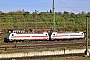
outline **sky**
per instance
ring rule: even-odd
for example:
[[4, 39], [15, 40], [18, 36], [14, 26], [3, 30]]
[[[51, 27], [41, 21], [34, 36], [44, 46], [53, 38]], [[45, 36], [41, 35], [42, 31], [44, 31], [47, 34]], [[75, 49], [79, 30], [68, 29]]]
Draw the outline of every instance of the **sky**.
[[[53, 0], [0, 0], [0, 11], [7, 12], [13, 11], [22, 10], [24, 9], [25, 11], [34, 12], [36, 10], [39, 12], [45, 12], [50, 11], [51, 8], [52, 10], [52, 2]], [[54, 0], [55, 1], [54, 5], [55, 3], [55, 12], [62, 12], [66, 11], [70, 12], [79, 13], [83, 11], [87, 13], [88, 12], [90, 12], [90, 0]]]

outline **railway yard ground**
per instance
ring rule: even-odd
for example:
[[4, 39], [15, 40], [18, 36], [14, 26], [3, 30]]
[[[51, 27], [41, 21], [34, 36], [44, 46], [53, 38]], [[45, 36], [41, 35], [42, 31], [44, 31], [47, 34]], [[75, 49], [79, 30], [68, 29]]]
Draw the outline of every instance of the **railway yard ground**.
[[[51, 51], [58, 50], [62, 50], [67, 49], [65, 50], [70, 49], [85, 49], [86, 47], [86, 41], [84, 40], [69, 40], [71, 41], [67, 40], [65, 41], [26, 41], [17, 43], [13, 42], [14, 43], [11, 42], [7, 43], [1, 42], [0, 45], [0, 51], [1, 55], [3, 52], [4, 54], [7, 53], [13, 53], [28, 52], [43, 51]], [[47, 57], [45, 56], [41, 58], [42, 57], [38, 58], [36, 57], [32, 58], [28, 57], [13, 59], [15, 58], [10, 58], [7, 60], [13, 60], [11, 59], [16, 60], [22, 60], [20, 59], [26, 60], [24, 59], [29, 60], [29, 59], [32, 60], [37, 60], [35, 59], [40, 60], [87, 60], [85, 59], [90, 60], [89, 56], [88, 58], [83, 57], [82, 58], [83, 54], [77, 56], [77, 53], [75, 56], [71, 55], [68, 55], [68, 58], [67, 56], [63, 57], [65, 56], [55, 56], [57, 57], [53, 56], [55, 57], [51, 56]], [[90, 39], [88, 43], [89, 43], [88, 49], [89, 47], [90, 49]], [[6, 59], [1, 59], [4, 60]]]
[[[68, 41], [69, 40], [65, 41], [29, 41], [31, 42], [28, 41], [16, 43], [11, 43], [13, 42], [7, 43], [3, 43], [5, 42], [0, 43], [0, 53], [7, 53], [20, 52], [24, 52], [37, 51], [44, 51], [53, 50], [57, 50], [70, 49], [82, 49], [86, 47], [86, 41], [84, 40], [72, 40]], [[89, 40], [89, 44], [90, 45], [90, 42]], [[89, 48], [90, 48], [90, 46], [89, 45]]]

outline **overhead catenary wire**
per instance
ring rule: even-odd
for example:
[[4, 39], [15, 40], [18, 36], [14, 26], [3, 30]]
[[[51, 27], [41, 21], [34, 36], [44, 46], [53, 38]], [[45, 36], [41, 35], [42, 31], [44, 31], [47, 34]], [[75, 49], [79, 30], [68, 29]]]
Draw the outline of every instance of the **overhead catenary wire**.
[[[46, 2], [46, 0], [45, 1], [42, 1], [42, 0], [38, 2], [30, 2], [30, 3], [27, 2], [27, 3], [23, 3], [22, 2], [20, 4], [16, 4], [16, 3], [2, 3], [0, 5], [1, 8], [4, 8], [4, 9], [8, 7], [9, 8], [11, 9], [9, 11], [14, 11], [12, 9], [13, 9], [17, 11], [17, 10], [21, 10], [24, 9], [33, 12], [33, 11], [30, 10], [34, 10], [37, 9], [42, 11], [44, 10], [45, 11], [46, 10], [46, 11], [49, 11], [51, 9], [52, 6], [51, 6], [50, 2], [49, 5], [46, 4], [40, 5], [39, 4], [34, 4], [34, 3], [45, 3]], [[66, 7], [66, 10], [71, 9], [68, 11], [75, 12], [75, 13], [80, 13], [83, 10], [84, 12], [85, 10], [87, 11], [86, 9], [88, 9], [89, 8], [89, 6], [74, 6], [72, 5], [70, 6], [67, 4], [64, 3], [64, 2], [62, 2], [61, 0], [55, 0], [55, 1], [59, 1], [60, 4], [63, 4], [64, 6], [60, 6], [58, 5], [58, 6], [55, 6], [56, 9], [56, 11], [62, 11], [63, 10], [64, 11]], [[86, 0], [83, 0], [83, 1], [86, 1]], [[12, 7], [15, 7], [15, 8], [12, 8]], [[79, 0], [82, 1], [82, 0]], [[3, 9], [2, 9], [3, 12]], [[77, 0], [78, 1], [78, 0]], [[88, 0], [87, 0], [88, 1]], [[90, 0], [89, 0], [90, 1]], [[44, 9], [43, 8], [44, 8]], [[43, 9], [43, 10], [42, 10]], [[80, 11], [79, 11], [80, 10]], [[8, 12], [8, 11], [7, 12]]]
[[68, 8], [74, 11], [79, 12], [81, 12], [77, 10], [70, 7], [64, 3], [59, 0], [57, 0]]

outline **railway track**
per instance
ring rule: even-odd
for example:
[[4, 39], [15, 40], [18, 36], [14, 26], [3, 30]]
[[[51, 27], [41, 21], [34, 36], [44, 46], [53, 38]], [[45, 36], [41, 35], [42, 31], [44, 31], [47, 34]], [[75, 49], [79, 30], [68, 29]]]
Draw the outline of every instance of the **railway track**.
[[[20, 50], [25, 49], [29, 49], [42, 48], [42, 47], [45, 48], [58, 48], [59, 47], [60, 48], [70, 46], [81, 46], [81, 47], [86, 45], [85, 41], [86, 42], [85, 40], [74, 40], [72, 41], [39, 41], [35, 42], [37, 41], [33, 42], [35, 41], [29, 42], [15, 43], [1, 43], [0, 46], [0, 50], [5, 50], [5, 51], [9, 49], [15, 50], [19, 50], [22, 49]], [[78, 54], [71, 54], [63, 55], [59, 55], [45, 56], [39, 56], [29, 57], [15, 58], [14, 58], [0, 59], [1, 60], [22, 60], [20, 59], [25, 60], [37, 60], [35, 59], [39, 60], [43, 60], [45, 58], [53, 58], [66, 57], [78, 56], [82, 56], [85, 54], [80, 54], [82, 53]], [[90, 42], [89, 40], [89, 44], [90, 46]]]
[[[19, 44], [19, 45], [22, 44], [22, 45], [25, 44], [34, 44], [32, 45], [37, 44], [49, 44], [54, 43], [52, 44], [57, 43], [55, 44], [60, 43], [85, 43], [85, 40], [69, 40], [61, 41], [63, 40], [55, 41], [57, 40], [53, 41], [31, 41], [21, 42], [15, 43], [15, 42], [3, 43], [5, 42], [0, 43], [0, 45], [6, 45]], [[90, 42], [90, 41], [89, 40], [89, 42]]]
[[[62, 47], [67, 47], [67, 46], [81, 46], [81, 47], [86, 45], [85, 40], [79, 41], [77, 39], [76, 41], [54, 41], [54, 42], [53, 41], [49, 41], [49, 42], [48, 41], [45, 41], [45, 42], [27, 42], [27, 43], [24, 42], [24, 43], [4, 43], [4, 44], [0, 44], [0, 50], [13, 49], [15, 50], [15, 49], [34, 49], [34, 48], [42, 48], [43, 47], [43, 48], [58, 48], [58, 47], [61, 47], [62, 48]], [[89, 43], [90, 43], [90, 42]], [[90, 44], [89, 44], [90, 45]]]

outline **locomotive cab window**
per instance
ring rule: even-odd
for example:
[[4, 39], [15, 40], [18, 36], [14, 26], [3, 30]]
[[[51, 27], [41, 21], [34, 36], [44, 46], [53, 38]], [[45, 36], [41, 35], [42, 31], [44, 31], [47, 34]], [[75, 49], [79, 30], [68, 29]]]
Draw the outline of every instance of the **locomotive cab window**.
[[55, 35], [54, 33], [53, 35]]
[[11, 35], [14, 36], [14, 34]]
[[47, 37], [47, 34], [46, 35]]

